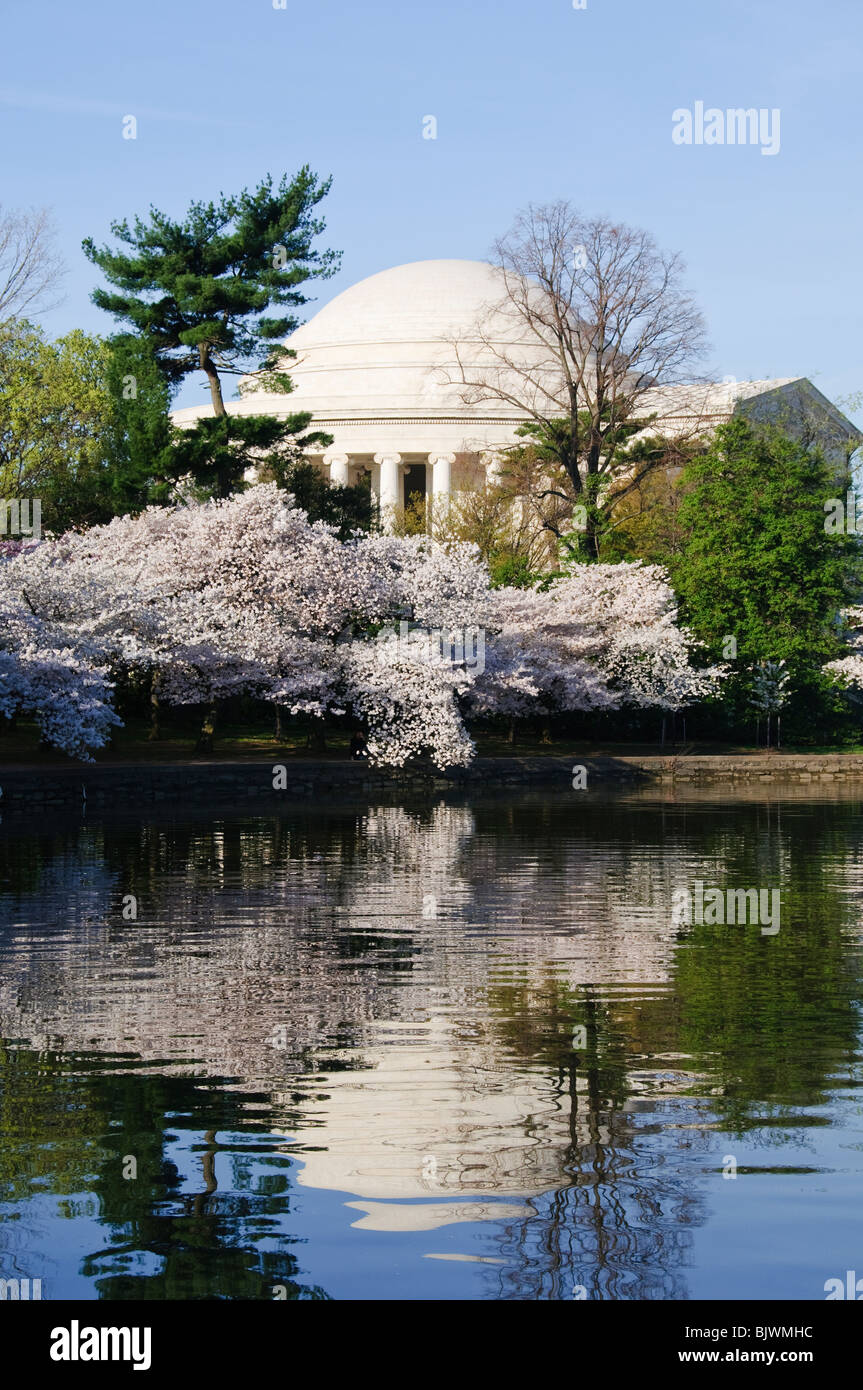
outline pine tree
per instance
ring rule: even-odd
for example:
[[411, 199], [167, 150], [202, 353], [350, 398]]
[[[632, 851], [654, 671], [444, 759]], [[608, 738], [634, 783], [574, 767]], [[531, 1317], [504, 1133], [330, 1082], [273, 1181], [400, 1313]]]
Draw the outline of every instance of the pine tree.
[[[244, 471], [286, 448], [296, 453], [310, 442], [329, 442], [328, 435], [307, 435], [310, 416], [301, 413], [277, 421], [271, 416], [229, 415], [224, 404], [223, 376], [252, 375], [254, 383], [272, 391], [290, 392], [291, 382], [281, 365], [288, 354], [280, 341], [298, 325], [297, 310], [308, 301], [301, 288], [309, 279], [330, 277], [338, 266], [338, 253], [314, 249], [313, 242], [326, 225], [313, 211], [331, 188], [304, 166], [293, 179], [283, 176], [276, 188], [270, 175], [255, 189], [207, 203], [193, 202], [183, 221], [175, 221], [151, 206], [148, 219], [111, 223], [120, 248], [97, 247], [90, 237], [83, 242], [84, 252], [116, 290], [95, 289], [92, 300], [147, 341], [170, 387], [179, 385], [191, 372], [203, 371], [209, 387], [214, 416], [176, 437], [173, 464], [175, 476], [190, 471], [196, 482], [219, 497], [243, 487]], [[278, 317], [265, 316], [272, 305], [290, 310]]]
[[337, 528], [339, 539], [346, 540], [357, 531], [369, 531], [376, 528], [371, 490], [364, 482], [347, 485], [332, 485], [309, 460], [288, 461], [280, 457], [273, 470], [275, 480], [293, 495], [297, 507], [304, 511], [312, 522], [322, 521]]

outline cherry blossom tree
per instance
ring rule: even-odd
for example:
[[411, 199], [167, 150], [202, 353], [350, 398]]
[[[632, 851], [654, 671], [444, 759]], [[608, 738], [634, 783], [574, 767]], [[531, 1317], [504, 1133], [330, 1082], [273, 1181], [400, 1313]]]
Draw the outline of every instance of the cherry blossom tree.
[[676, 600], [663, 569], [635, 562], [615, 565], [574, 565], [569, 573], [544, 589], [500, 589], [495, 596], [499, 636], [491, 642], [492, 659], [473, 693], [476, 711], [515, 715], [618, 708], [622, 705], [676, 710], [717, 690], [724, 671], [721, 667], [698, 668], [690, 660], [698, 644], [687, 630], [678, 625]]
[[20, 714], [35, 719], [44, 742], [82, 760], [90, 760], [91, 750], [107, 743], [112, 728], [121, 722], [112, 709], [112, 688], [106, 668], [98, 663], [93, 652], [84, 657], [66, 638], [61, 628], [44, 622], [14, 595], [0, 594], [0, 631], [3, 635], [0, 650], [0, 713], [7, 718]]
[[663, 567], [636, 562], [609, 565], [581, 565], [572, 567], [570, 574], [553, 586], [552, 593], [568, 610], [579, 615], [583, 622], [593, 624], [602, 647], [596, 663], [622, 703], [639, 708], [651, 707], [675, 712], [696, 701], [717, 692], [726, 669], [720, 665], [697, 667], [691, 659], [701, 644], [678, 622], [677, 601]]
[[674, 709], [716, 688], [721, 668], [698, 669], [691, 664], [692, 638], [676, 621], [676, 605], [663, 571], [646, 565], [578, 566], [544, 590], [495, 589], [474, 545], [419, 538], [361, 534], [342, 542], [333, 527], [309, 520], [276, 485], [263, 484], [226, 499], [158, 508], [0, 556], [0, 611], [6, 614], [0, 646], [0, 711], [25, 711], [37, 719], [47, 741], [82, 758], [104, 743], [118, 719], [112, 708], [112, 682], [148, 676], [166, 705], [209, 705], [240, 693], [318, 717], [350, 709], [368, 725], [368, 753], [374, 762], [395, 767], [426, 754], [439, 766], [465, 765], [475, 753], [464, 719], [474, 714], [508, 714], [613, 708], [623, 704]]

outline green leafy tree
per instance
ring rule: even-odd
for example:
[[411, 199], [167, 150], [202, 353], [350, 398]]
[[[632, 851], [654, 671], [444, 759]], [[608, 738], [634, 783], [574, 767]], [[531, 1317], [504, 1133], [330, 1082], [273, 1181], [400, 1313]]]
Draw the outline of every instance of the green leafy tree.
[[683, 470], [684, 494], [677, 517], [686, 538], [682, 553], [671, 557], [670, 571], [685, 618], [715, 655], [729, 660], [737, 678], [728, 693], [749, 700], [755, 668], [765, 661], [786, 663], [792, 691], [813, 690], [821, 684], [820, 668], [839, 651], [837, 616], [860, 575], [859, 547], [854, 537], [826, 534], [824, 502], [840, 487], [833, 468], [816, 447], [812, 449], [774, 430], [758, 430], [739, 418], [720, 426], [709, 449]]
[[169, 417], [171, 394], [169, 384], [148, 339], [124, 333], [110, 339], [106, 368], [106, 386], [112, 406], [104, 438], [105, 475], [103, 481], [103, 502], [112, 514], [136, 513], [148, 504], [168, 502], [172, 495], [176, 461], [172, 440], [175, 433]]
[[104, 437], [114, 407], [106, 383], [108, 348], [104, 341], [76, 329], [51, 343], [40, 329], [24, 320], [9, 320], [0, 326], [0, 496], [40, 499], [43, 527], [59, 533], [73, 525], [107, 518], [101, 500], [104, 480]]
[[[299, 324], [295, 311], [308, 301], [301, 288], [310, 279], [332, 276], [338, 264], [337, 252], [316, 250], [313, 244], [326, 225], [313, 211], [331, 188], [304, 166], [291, 180], [285, 174], [276, 188], [269, 176], [255, 189], [207, 203], [194, 202], [180, 222], [151, 207], [147, 220], [113, 222], [112, 231], [121, 248], [97, 247], [90, 237], [82, 243], [87, 258], [99, 268], [114, 290], [95, 289], [92, 300], [147, 341], [170, 385], [177, 386], [193, 371], [205, 373], [214, 415], [176, 437], [174, 476], [190, 473], [197, 484], [219, 497], [242, 487], [247, 468], [264, 465], [283, 448], [296, 452], [311, 442], [329, 442], [329, 436], [307, 433], [311, 417], [306, 412], [282, 417], [228, 414], [223, 400], [224, 375], [252, 377], [248, 386], [289, 393], [292, 384], [282, 365], [290, 355], [279, 342]], [[265, 316], [272, 305], [288, 311], [275, 318]]]

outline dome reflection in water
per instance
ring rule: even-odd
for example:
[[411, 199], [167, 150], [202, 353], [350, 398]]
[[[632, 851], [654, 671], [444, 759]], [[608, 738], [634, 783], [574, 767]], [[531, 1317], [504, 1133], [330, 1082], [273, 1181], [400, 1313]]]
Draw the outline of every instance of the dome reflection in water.
[[[0, 1214], [0, 1277], [39, 1278], [46, 1298], [822, 1298], [825, 1281], [860, 1263], [859, 1193], [863, 1163], [859, 1050], [863, 884], [859, 804], [841, 797], [814, 800], [792, 789], [779, 798], [643, 791], [597, 798], [551, 793], [312, 807], [214, 819], [208, 811], [3, 824], [0, 846]], [[673, 894], [696, 883], [781, 890], [781, 928], [674, 920]]]

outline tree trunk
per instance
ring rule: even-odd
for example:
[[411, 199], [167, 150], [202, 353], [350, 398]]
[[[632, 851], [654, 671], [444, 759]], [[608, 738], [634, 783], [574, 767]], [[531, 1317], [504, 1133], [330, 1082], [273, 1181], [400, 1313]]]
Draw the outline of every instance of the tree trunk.
[[220, 378], [211, 358], [209, 348], [205, 343], [199, 346], [199, 358], [201, 367], [207, 377], [215, 417], [226, 416], [227, 413], [222, 394]]
[[149, 701], [150, 705], [150, 719], [148, 735], [148, 741], [157, 741], [161, 738], [160, 725], [160, 706], [159, 693], [161, 681], [160, 672], [154, 671], [151, 676]]
[[209, 1198], [218, 1188], [218, 1184], [215, 1171], [216, 1141], [216, 1131], [206, 1131], [203, 1139], [208, 1146], [202, 1156], [202, 1169], [205, 1188], [204, 1192], [195, 1194], [193, 1201], [193, 1213], [197, 1218], [207, 1213]]
[[307, 748], [312, 751], [319, 752], [326, 752], [326, 734], [325, 729], [322, 725], [312, 729], [309, 734], [307, 740]]
[[514, 716], [510, 716], [509, 721], [507, 737], [507, 743], [512, 746], [516, 741], [516, 721]]
[[195, 751], [199, 753], [212, 753], [213, 749], [217, 715], [217, 708], [216, 701], [212, 700], [208, 707], [203, 720]]
[[281, 742], [283, 734], [282, 723], [282, 710], [280, 706], [276, 704], [275, 709], [275, 724], [274, 737], [277, 742]]
[[[215, 418], [228, 418], [228, 413], [224, 403], [219, 373], [211, 357], [209, 344], [201, 344], [198, 349], [200, 364], [207, 377]], [[229, 466], [217, 469], [215, 493], [218, 498], [225, 498], [233, 492], [234, 479]]]

